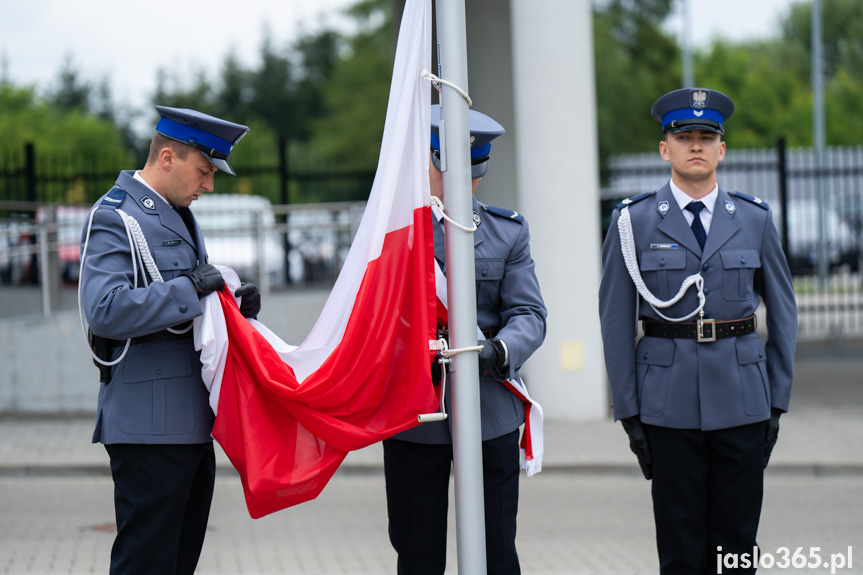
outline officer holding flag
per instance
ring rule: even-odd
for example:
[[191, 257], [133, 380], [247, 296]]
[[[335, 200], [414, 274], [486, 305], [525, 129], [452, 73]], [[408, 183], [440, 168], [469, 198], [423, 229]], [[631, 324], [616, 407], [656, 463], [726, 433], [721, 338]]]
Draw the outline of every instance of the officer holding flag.
[[[535, 265], [530, 253], [530, 237], [527, 221], [517, 212], [486, 205], [473, 197], [473, 208], [477, 323], [484, 336], [479, 354], [480, 398], [487, 568], [490, 574], [515, 574], [520, 572], [515, 543], [520, 459], [519, 428], [525, 421], [525, 403], [502, 383], [516, 378], [525, 361], [539, 348], [546, 334], [546, 310], [535, 273]], [[398, 555], [397, 573], [443, 575], [446, 565], [446, 542], [449, 481], [453, 458], [452, 421], [428, 422], [383, 441], [390, 540]], [[493, 119], [475, 110], [469, 110], [472, 188], [474, 193], [487, 170], [492, 140], [504, 133], [503, 127]], [[440, 107], [433, 104], [431, 116], [431, 156], [429, 166], [430, 193], [445, 205], [439, 135]], [[443, 213], [433, 206], [434, 253], [441, 271], [446, 273]], [[441, 336], [446, 337], [446, 326], [441, 325]], [[445, 400], [449, 406], [449, 389]]]
[[[216, 170], [235, 174], [228, 161], [233, 146], [247, 133], [249, 128], [191, 110], [157, 106], [160, 117], [143, 170], [121, 172], [114, 187], [94, 205], [82, 235], [81, 273], [79, 289], [82, 312], [93, 333], [95, 360], [100, 366], [100, 384], [93, 442], [102, 442], [108, 452], [113, 479], [117, 534], [112, 548], [110, 574], [191, 574], [195, 571], [205, 534], [214, 486], [215, 460], [211, 434], [214, 417], [201, 373], [200, 352], [195, 350], [190, 321], [203, 313], [199, 298], [225, 287], [221, 273], [209, 263], [204, 238], [189, 206], [205, 193], [212, 192]], [[254, 284], [246, 284], [234, 293], [243, 300], [239, 308], [245, 317], [255, 317], [260, 309], [260, 295]], [[153, 268], [141, 264], [149, 259]]]

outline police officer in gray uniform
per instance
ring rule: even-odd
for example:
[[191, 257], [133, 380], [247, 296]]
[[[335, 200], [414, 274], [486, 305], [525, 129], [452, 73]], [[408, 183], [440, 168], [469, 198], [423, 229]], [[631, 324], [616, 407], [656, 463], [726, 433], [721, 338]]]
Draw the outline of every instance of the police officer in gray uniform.
[[[661, 574], [716, 573], [717, 553], [751, 554], [755, 545], [763, 492], [763, 472], [777, 438], [780, 414], [789, 408], [798, 315], [789, 272], [769, 205], [755, 197], [719, 188], [715, 171], [725, 154], [724, 125], [735, 109], [730, 99], [720, 92], [698, 88], [676, 90], [658, 99], [650, 112], [662, 126], [661, 155], [671, 166], [671, 180], [661, 189], [630, 198], [618, 205], [602, 249], [603, 271], [599, 296], [601, 327], [615, 420], [621, 420], [646, 478], [651, 480]], [[755, 313], [761, 300], [767, 308], [767, 344], [757, 334]], [[637, 319], [641, 320], [644, 336], [637, 341]]]
[[[541, 344], [546, 334], [546, 312], [530, 253], [528, 224], [522, 216], [512, 211], [485, 205], [473, 197], [476, 284], [477, 322], [487, 338], [479, 355], [480, 391], [487, 562], [488, 573], [503, 574], [521, 573], [515, 546], [520, 456], [519, 428], [524, 422], [524, 404], [500, 382], [516, 376], [524, 363]], [[451, 420], [426, 423], [383, 441], [390, 540], [398, 555], [397, 573], [402, 574], [443, 574], [445, 570], [448, 493], [453, 450]], [[473, 193], [487, 169], [492, 140], [505, 132], [501, 125], [484, 114], [469, 110]], [[444, 195], [440, 169], [438, 128], [440, 117], [440, 106], [432, 105], [432, 155], [429, 168], [431, 194], [444, 202]], [[446, 272], [443, 216], [433, 207], [434, 252], [442, 271]], [[446, 404], [451, 400], [447, 389]]]
[[[92, 333], [95, 352], [102, 361], [94, 442], [103, 442], [109, 455], [115, 490], [115, 509], [118, 532], [111, 551], [111, 574], [193, 574], [202, 548], [214, 486], [215, 462], [211, 433], [214, 417], [208, 402], [208, 392], [202, 380], [200, 356], [192, 340], [191, 319], [203, 313], [199, 298], [225, 286], [222, 276], [208, 261], [204, 238], [188, 206], [212, 188], [216, 170], [234, 174], [227, 160], [234, 145], [248, 132], [248, 128], [191, 110], [157, 106], [160, 117], [144, 170], [121, 172], [114, 187], [94, 205], [82, 236], [81, 306]], [[124, 216], [138, 223], [163, 281], [155, 281], [142, 266], [134, 263]], [[241, 310], [246, 317], [255, 317], [260, 309], [260, 295], [254, 284], [246, 284], [235, 293], [242, 298]]]

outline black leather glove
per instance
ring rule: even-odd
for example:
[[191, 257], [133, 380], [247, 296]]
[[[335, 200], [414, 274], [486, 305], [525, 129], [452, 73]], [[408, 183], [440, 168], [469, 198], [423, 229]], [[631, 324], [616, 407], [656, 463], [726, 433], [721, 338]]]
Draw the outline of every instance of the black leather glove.
[[765, 447], [764, 452], [764, 468], [766, 469], [773, 449], [777, 441], [780, 426], [779, 419], [782, 412], [778, 409], [772, 407], [771, 412], [771, 416], [768, 422], [766, 433]]
[[478, 353], [479, 369], [479, 373], [480, 377], [487, 373], [493, 368], [502, 368], [505, 360], [506, 354], [502, 343], [497, 339], [489, 339], [482, 341], [482, 350]]
[[646, 432], [644, 427], [637, 416], [621, 419], [622, 426], [629, 437], [630, 444], [630, 448], [636, 456], [644, 477], [648, 480], [652, 479], [652, 456]]
[[215, 291], [220, 291], [224, 289], [225, 285], [224, 279], [218, 270], [212, 264], [200, 264], [190, 272], [180, 274], [189, 278], [194, 285], [197, 292], [200, 296], [205, 296]]
[[261, 309], [261, 295], [256, 285], [250, 282], [243, 282], [239, 288], [235, 291], [234, 295], [241, 298], [239, 309], [244, 318], [249, 318], [256, 319]]

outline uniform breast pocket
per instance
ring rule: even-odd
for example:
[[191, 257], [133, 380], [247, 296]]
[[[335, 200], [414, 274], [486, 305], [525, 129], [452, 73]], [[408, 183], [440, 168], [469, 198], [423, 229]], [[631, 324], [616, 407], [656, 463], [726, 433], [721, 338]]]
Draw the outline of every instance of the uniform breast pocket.
[[193, 269], [196, 265], [197, 259], [193, 250], [186, 244], [179, 244], [181, 245], [166, 247], [156, 247], [152, 248], [154, 259], [158, 269], [164, 280], [172, 279], [179, 276], [179, 274]]
[[753, 249], [734, 249], [720, 252], [723, 268], [722, 292], [723, 298], [729, 301], [739, 301], [749, 299], [753, 297], [754, 272], [761, 267], [760, 257], [757, 251]]
[[193, 427], [191, 398], [192, 369], [189, 351], [180, 350], [155, 353], [145, 353], [128, 357], [125, 361], [125, 372], [123, 380], [120, 427], [125, 433], [154, 435], [190, 433]]
[[639, 409], [642, 416], [660, 416], [665, 412], [676, 343], [671, 339], [663, 339], [644, 337], [640, 341], [636, 351], [636, 380], [639, 397]]
[[[686, 266], [686, 252], [682, 250], [649, 250], [642, 252], [640, 264], [641, 273], [646, 285], [652, 294], [664, 301], [669, 299], [676, 294], [683, 279], [681, 272]], [[669, 285], [676, 282], [674, 286]]]
[[502, 258], [477, 258], [475, 261], [475, 272], [477, 295], [477, 307], [482, 308], [491, 307], [497, 305], [500, 295], [500, 283], [504, 276], [505, 262]]

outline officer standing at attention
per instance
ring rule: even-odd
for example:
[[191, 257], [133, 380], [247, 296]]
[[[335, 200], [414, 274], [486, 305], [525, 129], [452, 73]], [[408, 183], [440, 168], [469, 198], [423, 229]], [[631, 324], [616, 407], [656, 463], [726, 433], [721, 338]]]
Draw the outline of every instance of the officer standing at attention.
[[[202, 379], [200, 353], [195, 351], [190, 321], [203, 313], [198, 299], [225, 286], [221, 273], [209, 263], [203, 237], [189, 205], [212, 189], [216, 170], [235, 175], [227, 160], [234, 145], [248, 132], [248, 128], [191, 110], [156, 106], [160, 116], [144, 170], [121, 172], [113, 188], [95, 204], [82, 235], [81, 307], [93, 334], [95, 353], [101, 360], [98, 405], [93, 443], [103, 442], [109, 455], [113, 480], [117, 534], [111, 551], [111, 574], [192, 574], [196, 568], [205, 534], [214, 486], [215, 460], [211, 435], [214, 417]], [[137, 222], [162, 280], [158, 281], [139, 264], [134, 264], [125, 218]], [[260, 309], [260, 295], [254, 284], [246, 284], [236, 290], [244, 317], [255, 317]]]
[[[656, 100], [650, 114], [663, 125], [659, 151], [671, 167], [671, 180], [661, 189], [627, 199], [617, 206], [602, 251], [603, 271], [599, 296], [601, 327], [615, 420], [621, 421], [646, 478], [651, 480], [661, 574], [715, 574], [717, 553], [750, 554], [755, 545], [763, 495], [763, 472], [777, 438], [780, 414], [788, 410], [796, 342], [797, 314], [791, 279], [769, 206], [759, 198], [719, 188], [715, 172], [725, 153], [724, 124], [734, 111], [733, 101], [720, 92], [700, 88], [675, 90]], [[767, 310], [767, 341], [765, 346], [756, 330], [755, 312], [761, 299]], [[640, 319], [645, 335], [637, 342], [636, 318]]]
[[[539, 348], [546, 334], [546, 312], [530, 253], [528, 224], [522, 216], [512, 211], [485, 205], [473, 197], [477, 321], [485, 336], [479, 356], [480, 394], [487, 562], [488, 572], [501, 575], [521, 573], [515, 543], [520, 457], [519, 428], [524, 422], [524, 404], [500, 382], [515, 377], [525, 361]], [[383, 442], [390, 541], [398, 555], [397, 573], [443, 575], [446, 565], [446, 543], [449, 482], [453, 453], [451, 424], [449, 420], [424, 423]], [[472, 190], [474, 194], [487, 169], [492, 140], [504, 133], [503, 127], [487, 115], [470, 110]], [[431, 156], [429, 170], [431, 194], [445, 204], [439, 152], [440, 107], [433, 104], [431, 116]], [[443, 215], [433, 206], [434, 253], [442, 271], [446, 273]]]

